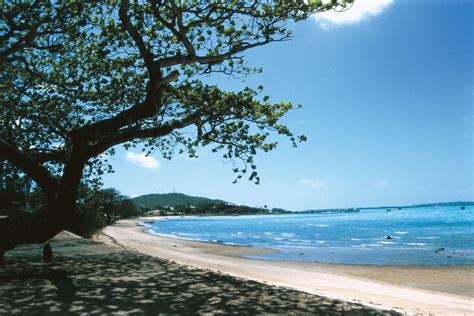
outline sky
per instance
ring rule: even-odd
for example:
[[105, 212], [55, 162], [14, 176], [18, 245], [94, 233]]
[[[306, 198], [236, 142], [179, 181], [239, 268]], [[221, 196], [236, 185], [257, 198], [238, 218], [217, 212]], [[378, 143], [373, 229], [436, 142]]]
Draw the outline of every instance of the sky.
[[248, 64], [263, 67], [263, 73], [249, 77], [244, 81], [216, 75], [208, 80], [227, 90], [238, 90], [247, 85], [255, 88], [261, 83], [273, 101], [290, 101], [303, 107], [286, 115], [283, 121], [297, 134], [305, 134], [309, 140], [295, 149], [284, 139], [277, 139], [280, 145], [274, 152], [257, 154], [256, 161], [261, 179], [259, 186], [245, 180], [233, 185], [234, 176], [231, 165], [206, 149], [200, 149], [197, 160], [177, 155], [170, 161], [163, 159], [157, 152], [146, 158], [138, 149], [126, 151], [119, 149], [112, 161], [116, 173], [104, 177], [105, 186], [118, 188], [122, 193], [133, 197], [143, 194], [176, 192], [219, 199], [252, 206], [280, 207], [291, 210], [413, 204], [426, 202], [474, 200], [474, 64], [473, 25], [474, 1], [450, 0], [441, 1], [387, 0], [357, 0], [352, 9], [342, 13], [330, 12], [315, 15], [306, 21], [291, 25], [294, 37], [290, 42], [275, 43], [249, 51], [247, 55]]

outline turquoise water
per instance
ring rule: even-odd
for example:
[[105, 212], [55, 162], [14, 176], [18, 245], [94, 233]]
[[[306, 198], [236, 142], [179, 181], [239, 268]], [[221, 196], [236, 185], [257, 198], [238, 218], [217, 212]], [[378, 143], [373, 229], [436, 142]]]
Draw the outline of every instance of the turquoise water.
[[[171, 237], [277, 249], [278, 253], [251, 257], [272, 260], [297, 260], [352, 264], [403, 265], [465, 265], [474, 264], [474, 206], [467, 206], [465, 210], [455, 207], [405, 208], [388, 212], [384, 209], [363, 209], [358, 213], [268, 215], [242, 216], [222, 216], [187, 218], [174, 218], [161, 220], [149, 225], [148, 233]], [[386, 239], [389, 235], [394, 239]]]

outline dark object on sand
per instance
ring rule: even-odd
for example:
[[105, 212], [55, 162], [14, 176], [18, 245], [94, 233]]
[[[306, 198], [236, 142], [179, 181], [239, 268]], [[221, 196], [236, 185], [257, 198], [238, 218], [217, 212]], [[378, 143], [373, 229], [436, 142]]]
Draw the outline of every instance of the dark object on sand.
[[49, 242], [48, 242], [44, 244], [43, 249], [43, 258], [44, 262], [48, 263], [52, 261], [53, 257], [53, 254], [51, 246]]
[[387, 237], [386, 235], [386, 239], [390, 240], [395, 238], [393, 237], [392, 237], [389, 235]]

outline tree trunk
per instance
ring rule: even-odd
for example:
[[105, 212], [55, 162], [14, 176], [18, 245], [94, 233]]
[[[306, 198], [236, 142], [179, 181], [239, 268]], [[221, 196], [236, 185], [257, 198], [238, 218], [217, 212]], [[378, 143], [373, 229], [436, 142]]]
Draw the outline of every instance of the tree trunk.
[[41, 185], [37, 183], [46, 197], [47, 201], [47, 208], [33, 213], [20, 213], [16, 215], [5, 218], [0, 218], [0, 254], [13, 249], [15, 247], [22, 244], [39, 243], [44, 243], [60, 232], [67, 226], [68, 222], [72, 217], [76, 206], [76, 201], [84, 166], [88, 158], [84, 155], [85, 149], [83, 141], [80, 138], [74, 146], [69, 160], [64, 166], [63, 174], [58, 184], [56, 181], [43, 181]]
[[48, 242], [46, 242], [43, 247], [43, 261], [47, 263], [51, 262], [53, 259], [53, 254], [51, 244]]
[[75, 203], [61, 203], [58, 200], [49, 206], [47, 210], [33, 213], [24, 213], [0, 219], [0, 254], [4, 253], [21, 244], [40, 243], [44, 243], [63, 230], [66, 226], [67, 222], [75, 207]]

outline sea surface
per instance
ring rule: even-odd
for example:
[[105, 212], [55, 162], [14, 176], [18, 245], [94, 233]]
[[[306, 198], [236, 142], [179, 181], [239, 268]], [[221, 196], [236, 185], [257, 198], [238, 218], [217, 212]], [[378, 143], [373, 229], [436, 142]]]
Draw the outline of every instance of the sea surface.
[[[457, 207], [424, 207], [393, 209], [389, 212], [384, 209], [362, 209], [357, 213], [293, 214], [268, 215], [195, 217], [162, 219], [149, 225], [148, 233], [169, 237], [203, 241], [278, 249], [277, 253], [265, 255], [251, 256], [258, 259], [312, 261], [331, 263], [393, 265], [474, 265], [474, 206], [468, 206], [463, 210]], [[386, 239], [389, 235], [394, 239]]]

